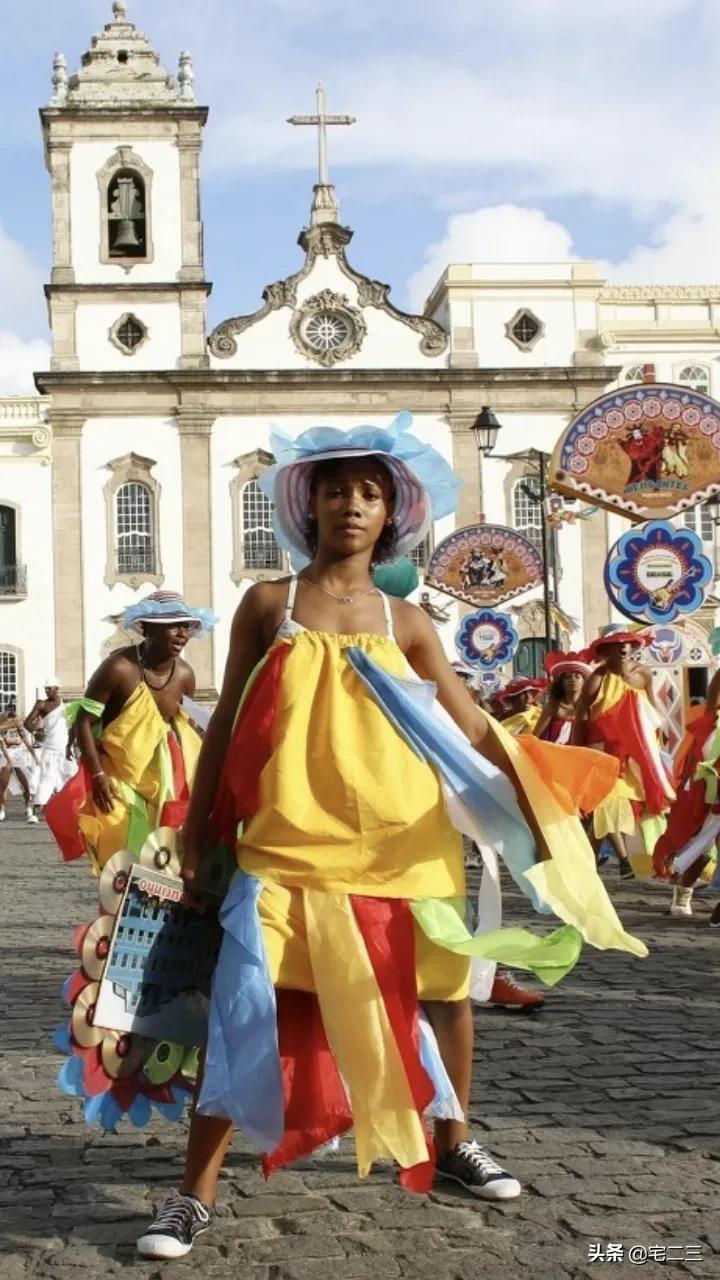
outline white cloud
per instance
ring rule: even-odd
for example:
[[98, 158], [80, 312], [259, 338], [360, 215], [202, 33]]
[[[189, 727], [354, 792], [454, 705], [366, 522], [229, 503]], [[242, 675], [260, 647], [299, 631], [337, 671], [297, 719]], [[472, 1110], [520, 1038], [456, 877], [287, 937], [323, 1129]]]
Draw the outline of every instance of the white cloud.
[[409, 280], [408, 291], [413, 308], [419, 310], [433, 287], [449, 263], [566, 261], [575, 257], [570, 232], [559, 223], [548, 219], [540, 209], [505, 204], [477, 209], [473, 212], [453, 215], [448, 221], [444, 237], [426, 248], [423, 267]]
[[27, 336], [44, 328], [43, 285], [43, 276], [40, 269], [20, 243], [12, 239], [0, 224], [0, 329], [8, 328]]
[[44, 339], [24, 340], [9, 332], [0, 331], [0, 396], [31, 394], [36, 392], [32, 376], [34, 371], [48, 369], [50, 360], [50, 346]]

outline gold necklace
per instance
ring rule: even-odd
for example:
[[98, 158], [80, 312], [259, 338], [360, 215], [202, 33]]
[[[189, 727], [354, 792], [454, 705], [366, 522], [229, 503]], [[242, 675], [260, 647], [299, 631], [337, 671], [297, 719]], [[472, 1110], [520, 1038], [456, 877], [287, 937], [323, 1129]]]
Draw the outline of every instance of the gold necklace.
[[319, 583], [307, 577], [300, 579], [309, 585], [313, 586], [331, 598], [338, 603], [346, 605], [353, 605], [360, 599], [365, 596], [372, 594], [381, 594], [375, 585], [353, 596], [339, 596], [324, 587]]

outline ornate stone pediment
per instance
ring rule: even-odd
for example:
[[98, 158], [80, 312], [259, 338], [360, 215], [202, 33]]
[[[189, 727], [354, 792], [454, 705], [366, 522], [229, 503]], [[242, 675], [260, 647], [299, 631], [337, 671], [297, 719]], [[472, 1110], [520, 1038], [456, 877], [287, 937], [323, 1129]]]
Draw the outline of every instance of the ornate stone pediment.
[[[285, 307], [293, 309], [297, 306], [297, 285], [311, 273], [318, 258], [336, 257], [341, 272], [358, 288], [358, 308], [376, 308], [420, 334], [419, 348], [423, 355], [431, 357], [443, 354], [448, 345], [448, 335], [437, 322], [427, 317], [404, 313], [389, 300], [390, 286], [371, 279], [354, 270], [347, 261], [345, 250], [352, 237], [351, 229], [329, 222], [304, 229], [299, 238], [299, 243], [306, 253], [305, 262], [298, 272], [285, 279], [267, 286], [263, 293], [264, 304], [256, 312], [228, 319], [217, 326], [208, 339], [209, 351], [219, 359], [230, 359], [237, 353], [237, 336], [261, 321], [272, 312]], [[298, 340], [295, 330], [300, 322], [293, 319], [290, 326], [293, 340], [304, 355], [329, 367], [359, 350], [362, 339], [353, 347], [351, 343], [334, 357], [322, 359]], [[351, 307], [346, 298], [345, 305]]]

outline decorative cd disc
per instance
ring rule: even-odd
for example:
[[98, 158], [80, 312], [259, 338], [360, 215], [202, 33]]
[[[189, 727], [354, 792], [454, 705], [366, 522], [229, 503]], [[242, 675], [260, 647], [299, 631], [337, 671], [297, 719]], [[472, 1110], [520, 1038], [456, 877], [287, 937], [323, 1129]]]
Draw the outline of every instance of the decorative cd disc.
[[144, 1074], [153, 1085], [162, 1085], [168, 1082], [176, 1075], [182, 1064], [186, 1053], [185, 1046], [169, 1041], [160, 1041], [144, 1064]]
[[141, 851], [139, 860], [141, 865], [156, 872], [163, 873], [170, 876], [179, 877], [181, 870], [181, 858], [178, 848], [178, 834], [174, 829], [167, 827], [161, 827], [152, 833], [145, 842]]
[[82, 949], [85, 936], [91, 925], [87, 923], [78, 925], [73, 932], [73, 947], [78, 957], [82, 959]]
[[103, 915], [96, 920], [87, 931], [83, 940], [81, 958], [84, 971], [92, 979], [97, 981], [101, 979], [109, 949], [111, 937], [115, 923], [114, 917], [110, 915]]
[[103, 1038], [101, 1053], [103, 1066], [108, 1075], [114, 1079], [122, 1079], [132, 1074], [142, 1066], [143, 1056], [143, 1044], [141, 1038], [126, 1032], [106, 1031]]
[[112, 915], [117, 913], [128, 881], [130, 869], [136, 860], [135, 856], [126, 850], [120, 850], [113, 855], [105, 865], [100, 876], [99, 887], [99, 895], [100, 903], [104, 911]]
[[71, 1023], [72, 1034], [77, 1044], [84, 1048], [90, 1048], [101, 1043], [105, 1034], [104, 1030], [93, 1025], [94, 1012], [100, 984], [93, 982], [84, 988], [78, 996], [72, 1008]]

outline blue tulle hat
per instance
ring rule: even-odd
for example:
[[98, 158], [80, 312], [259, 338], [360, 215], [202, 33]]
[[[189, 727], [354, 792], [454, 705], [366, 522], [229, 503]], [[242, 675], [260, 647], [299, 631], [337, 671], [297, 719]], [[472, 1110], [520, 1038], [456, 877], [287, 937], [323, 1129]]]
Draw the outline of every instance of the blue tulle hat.
[[285, 549], [300, 552], [304, 557], [313, 555], [306, 536], [310, 501], [310, 480], [315, 466], [321, 461], [348, 457], [379, 456], [392, 474], [395, 490], [393, 518], [397, 533], [397, 556], [404, 555], [423, 540], [432, 522], [454, 511], [461, 482], [454, 474], [449, 464], [433, 446], [425, 444], [409, 432], [413, 415], [403, 411], [388, 426], [362, 425], [346, 430], [320, 426], [307, 429], [295, 439], [278, 430], [270, 434], [270, 448], [277, 462], [264, 472], [258, 482], [262, 491], [274, 504], [274, 530], [277, 541]]
[[217, 621], [216, 615], [210, 609], [190, 607], [177, 592], [159, 590], [127, 608], [123, 615], [123, 626], [143, 635], [143, 624], [148, 622], [163, 625], [186, 623], [194, 633], [211, 632]]

